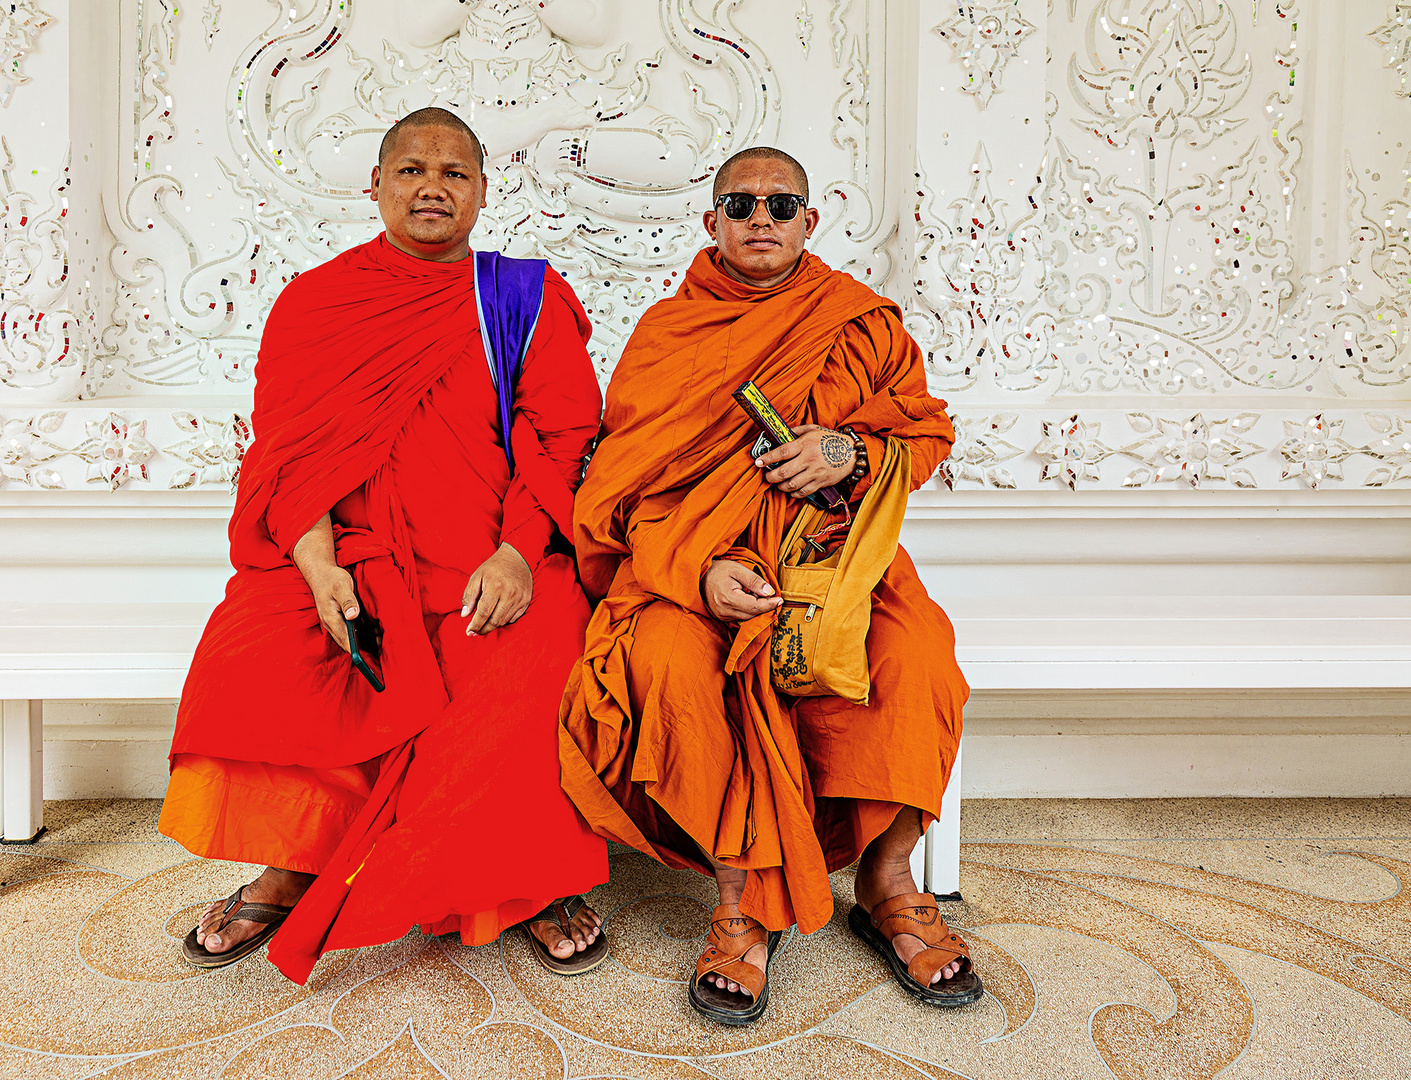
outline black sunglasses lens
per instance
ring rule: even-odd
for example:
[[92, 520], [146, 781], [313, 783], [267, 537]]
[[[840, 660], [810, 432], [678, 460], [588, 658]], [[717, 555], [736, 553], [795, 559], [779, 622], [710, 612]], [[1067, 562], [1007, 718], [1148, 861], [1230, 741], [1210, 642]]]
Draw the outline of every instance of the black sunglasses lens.
[[[747, 220], [754, 215], [759, 197], [745, 193], [731, 193], [721, 197], [721, 205], [727, 218], [737, 221]], [[796, 217], [800, 205], [798, 197], [791, 194], [782, 193], [767, 196], [764, 200], [769, 214], [776, 221], [790, 221]]]
[[795, 196], [788, 194], [775, 194], [767, 197], [765, 201], [770, 216], [777, 221], [790, 221], [796, 216], [799, 206], [798, 201]]
[[722, 204], [725, 214], [729, 219], [739, 221], [747, 220], [753, 215], [756, 204], [756, 199], [753, 195], [743, 194], [730, 194], [723, 197]]

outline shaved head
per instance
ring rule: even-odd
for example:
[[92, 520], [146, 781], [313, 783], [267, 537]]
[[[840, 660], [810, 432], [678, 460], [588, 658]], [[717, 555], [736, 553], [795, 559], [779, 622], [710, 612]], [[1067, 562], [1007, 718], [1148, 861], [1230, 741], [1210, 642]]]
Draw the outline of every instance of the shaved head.
[[800, 163], [790, 155], [776, 148], [762, 146], [749, 148], [738, 152], [729, 158], [717, 171], [713, 186], [712, 200], [717, 199], [720, 195], [729, 191], [730, 174], [735, 165], [750, 161], [773, 161], [782, 164], [791, 174], [798, 187], [797, 193], [808, 199], [809, 190], [806, 172]]
[[385, 165], [386, 159], [394, 150], [401, 132], [411, 129], [439, 127], [454, 130], [468, 137], [472, 145], [476, 166], [484, 173], [484, 151], [481, 142], [469, 126], [453, 112], [437, 107], [426, 107], [412, 112], [395, 123], [384, 135], [379, 149], [378, 162], [379, 166]]

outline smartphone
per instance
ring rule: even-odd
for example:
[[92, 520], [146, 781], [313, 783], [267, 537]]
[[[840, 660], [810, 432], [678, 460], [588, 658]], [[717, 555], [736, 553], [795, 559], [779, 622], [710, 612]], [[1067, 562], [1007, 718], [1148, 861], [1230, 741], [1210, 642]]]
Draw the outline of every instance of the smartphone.
[[344, 619], [349, 645], [350, 660], [354, 668], [361, 672], [375, 692], [383, 692], [385, 685], [380, 660], [382, 633], [380, 624], [364, 611], [353, 620]]

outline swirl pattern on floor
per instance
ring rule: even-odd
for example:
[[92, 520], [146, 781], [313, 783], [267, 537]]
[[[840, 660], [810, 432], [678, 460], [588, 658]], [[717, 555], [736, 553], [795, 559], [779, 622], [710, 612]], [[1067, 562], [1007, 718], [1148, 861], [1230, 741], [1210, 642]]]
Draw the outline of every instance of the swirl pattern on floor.
[[412, 931], [398, 943], [325, 957], [305, 989], [286, 982], [259, 953], [227, 969], [202, 973], [183, 964], [176, 947], [202, 905], [248, 878], [248, 867], [196, 860], [155, 832], [156, 802], [112, 800], [49, 804], [50, 830], [36, 845], [0, 849], [0, 1073], [7, 1078], [265, 1078], [410, 1077], [665, 1080], [843, 1077], [889, 1080], [1034, 1076], [1151, 1078], [1411, 1076], [1411, 895], [1411, 800], [978, 801], [966, 803], [961, 902], [945, 905], [945, 915], [967, 938], [988, 992], [976, 1006], [943, 1012], [913, 1002], [890, 980], [883, 964], [846, 929], [852, 872], [834, 874], [835, 917], [814, 936], [787, 935], [773, 971], [770, 1005], [762, 1021], [740, 1030], [703, 1022], [686, 1004], [685, 980], [703, 944], [713, 890], [700, 875], [667, 870], [633, 851], [614, 851], [611, 881], [590, 895], [613, 944], [608, 964], [568, 981], [543, 970], [518, 929], [479, 949]]

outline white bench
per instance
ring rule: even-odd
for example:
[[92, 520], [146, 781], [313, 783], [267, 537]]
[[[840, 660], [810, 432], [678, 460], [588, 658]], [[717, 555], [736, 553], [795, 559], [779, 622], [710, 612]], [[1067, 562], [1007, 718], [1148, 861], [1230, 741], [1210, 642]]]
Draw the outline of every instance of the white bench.
[[[1360, 596], [940, 597], [957, 628], [957, 657], [974, 690], [1135, 690], [1411, 687], [1411, 596]], [[42, 712], [44, 699], [177, 698], [209, 604], [81, 604], [0, 604], [0, 700], [3, 710], [3, 775], [4, 839], [31, 840], [42, 828]], [[912, 867], [930, 892], [958, 893], [961, 760], [958, 756], [938, 822], [918, 846]]]
[[[10, 843], [31, 842], [43, 831], [43, 707], [45, 701], [178, 698], [197, 642], [213, 605], [196, 603], [79, 604], [0, 603], [0, 804], [3, 808], [3, 839]], [[958, 891], [959, 825], [959, 761], [938, 822], [918, 847], [913, 860], [917, 874], [931, 890], [947, 894]]]
[[[1209, 596], [937, 597], [956, 627], [958, 661], [972, 689], [984, 691], [1061, 690], [1371, 689], [1411, 687], [1411, 595], [1251, 596]], [[913, 855], [913, 871], [925, 874], [926, 888], [941, 895], [959, 892], [959, 806], [960, 760], [958, 756], [939, 820]]]
[[0, 604], [0, 804], [3, 808], [3, 837], [6, 842], [33, 841], [43, 829], [43, 701], [178, 698], [199, 636], [213, 605], [197, 603], [45, 604], [32, 602]]

